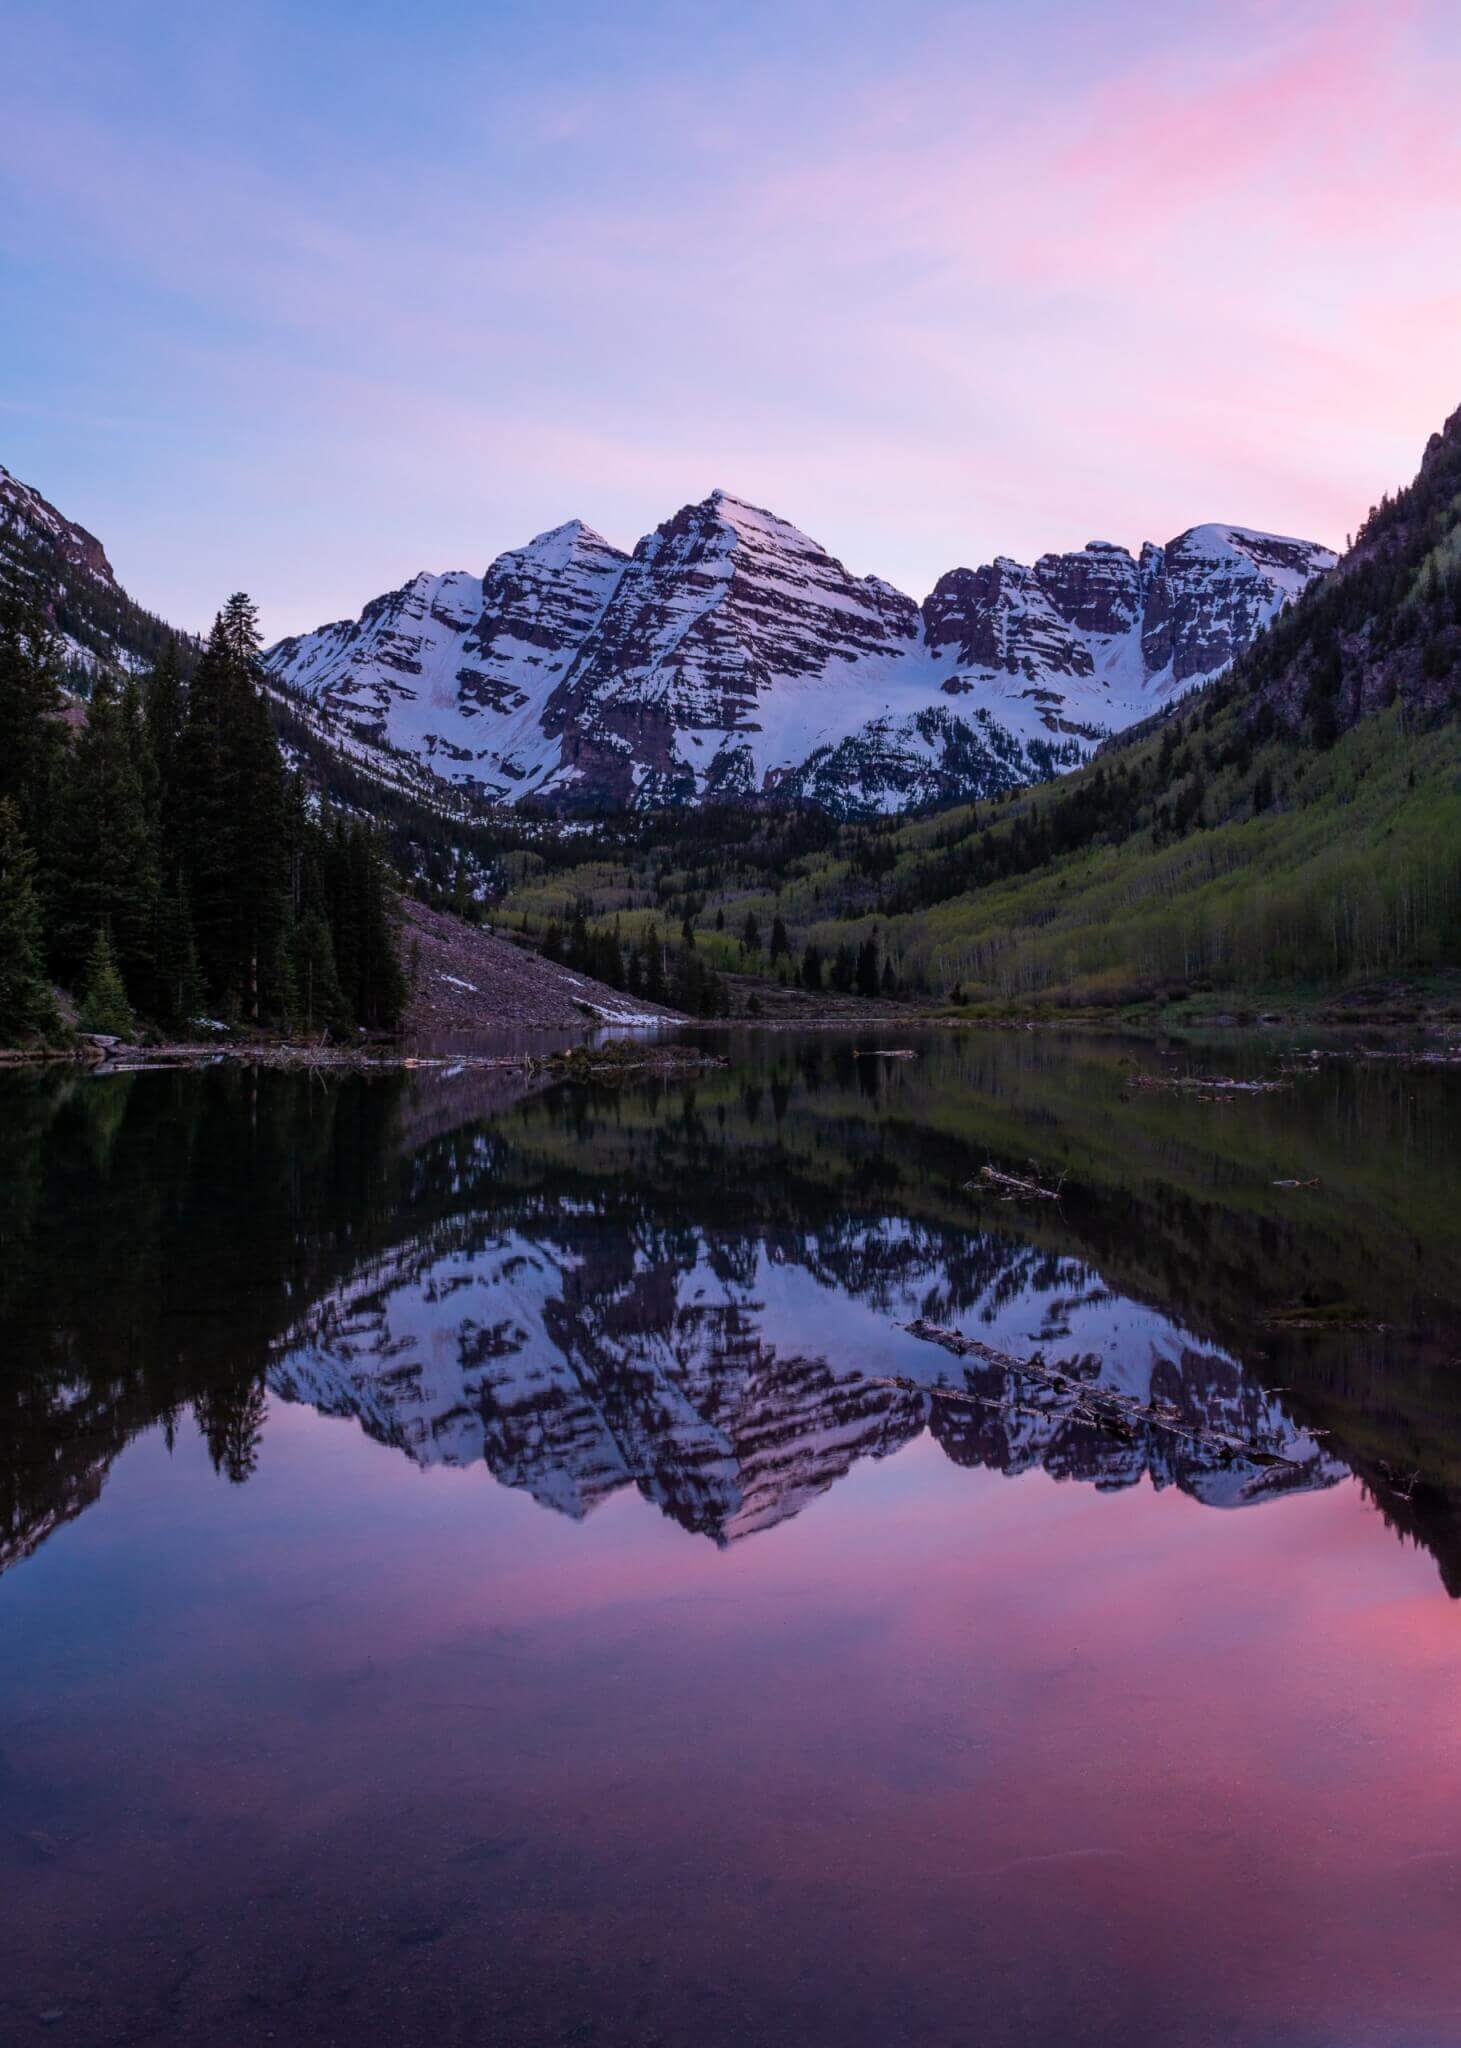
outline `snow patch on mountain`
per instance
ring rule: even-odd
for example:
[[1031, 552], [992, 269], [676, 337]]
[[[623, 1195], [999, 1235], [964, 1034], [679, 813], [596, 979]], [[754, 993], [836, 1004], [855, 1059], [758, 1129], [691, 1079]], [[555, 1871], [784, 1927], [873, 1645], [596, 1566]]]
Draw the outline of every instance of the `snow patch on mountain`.
[[279, 643], [266, 658], [281, 682], [327, 706], [366, 741], [407, 751], [448, 782], [492, 802], [541, 801], [565, 810], [794, 795], [849, 812], [899, 809], [981, 795], [1076, 765], [1104, 738], [1222, 671], [1279, 609], [1335, 561], [1315, 544], [1221, 523], [1199, 526], [1136, 555], [1105, 541], [1025, 566], [1006, 558], [944, 575], [921, 606], [877, 576], [857, 577], [789, 521], [719, 490], [655, 528], [628, 557], [576, 520], [498, 558], [484, 575], [421, 576], [349, 620]]

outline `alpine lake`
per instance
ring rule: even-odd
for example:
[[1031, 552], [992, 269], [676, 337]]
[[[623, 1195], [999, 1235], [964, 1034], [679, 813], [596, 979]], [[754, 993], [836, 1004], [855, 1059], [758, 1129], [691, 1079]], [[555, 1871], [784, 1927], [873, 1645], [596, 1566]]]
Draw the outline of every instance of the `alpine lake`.
[[0, 1075], [0, 2040], [114, 2044], [405, 2044], [689, 2048], [1118, 2043], [1123, 2048], [1437, 2048], [1461, 2038], [1461, 1070], [1412, 1048], [1315, 1043], [1278, 1030], [1181, 1044], [1041, 1031], [882, 1031], [703, 1037], [725, 1067], [597, 1081], [465, 1066], [390, 1073], [29, 1071]]

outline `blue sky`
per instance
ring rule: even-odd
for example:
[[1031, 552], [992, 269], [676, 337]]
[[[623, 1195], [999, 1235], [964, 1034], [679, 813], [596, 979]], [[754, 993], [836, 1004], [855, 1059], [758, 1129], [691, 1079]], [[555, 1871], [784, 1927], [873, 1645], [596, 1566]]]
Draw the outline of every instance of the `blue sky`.
[[1453, 10], [1429, 5], [905, 5], [586, 6], [17, 4], [11, 0], [0, 89], [0, 461], [100, 534], [133, 594], [182, 624], [201, 625], [230, 588], [252, 589], [274, 634], [342, 615], [421, 568], [471, 567], [572, 515], [624, 544], [716, 484], [776, 508], [861, 571], [876, 570], [918, 595], [953, 564], [1109, 538], [1132, 544], [1222, 517], [1340, 543], [1371, 501], [1411, 472], [1426, 434], [1461, 398], [1461, 55]]

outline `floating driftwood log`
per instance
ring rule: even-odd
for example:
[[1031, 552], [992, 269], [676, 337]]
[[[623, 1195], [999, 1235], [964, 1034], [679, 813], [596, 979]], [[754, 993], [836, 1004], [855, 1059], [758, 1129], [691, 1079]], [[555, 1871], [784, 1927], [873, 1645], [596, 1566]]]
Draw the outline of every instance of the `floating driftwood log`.
[[1186, 1076], [1143, 1074], [1134, 1077], [1130, 1085], [1143, 1089], [1190, 1094], [1201, 1100], [1220, 1099], [1224, 1097], [1282, 1092], [1290, 1087], [1288, 1079], [1245, 1080], [1219, 1076]]
[[[1170, 1401], [1141, 1402], [1136, 1396], [1099, 1385], [1047, 1365], [1042, 1358], [1018, 1358], [921, 1317], [904, 1326], [911, 1335], [937, 1345], [958, 1358], [967, 1358], [1028, 1382], [1057, 1397], [1066, 1415], [1130, 1442], [1143, 1430], [1156, 1430], [1182, 1440], [1225, 1462], [1241, 1458], [1259, 1466], [1299, 1466], [1302, 1462], [1262, 1440], [1251, 1440], [1188, 1420]], [[909, 1378], [894, 1377], [876, 1382], [929, 1394], [933, 1398], [974, 1406], [999, 1405], [971, 1388], [929, 1387]], [[1323, 1434], [1311, 1429], [1310, 1437]]]
[[893, 1049], [871, 1048], [869, 1049], [856, 1049], [853, 1056], [859, 1058], [869, 1058], [907, 1060], [917, 1059], [918, 1055], [914, 1049], [903, 1048]]
[[1067, 1176], [1063, 1172], [1052, 1189], [1034, 1179], [1008, 1174], [987, 1163], [975, 1178], [964, 1184], [966, 1189], [987, 1189], [1004, 1201], [1027, 1199], [1058, 1201]]

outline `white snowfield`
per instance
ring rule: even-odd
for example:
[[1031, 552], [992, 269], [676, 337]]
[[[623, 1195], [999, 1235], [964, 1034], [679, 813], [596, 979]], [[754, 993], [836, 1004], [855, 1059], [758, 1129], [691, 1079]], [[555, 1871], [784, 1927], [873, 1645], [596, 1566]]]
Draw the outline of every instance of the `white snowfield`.
[[666, 803], [789, 789], [825, 801], [839, 791], [863, 808], [895, 809], [939, 795], [978, 794], [1073, 765], [1105, 737], [1221, 672], [1271, 618], [1336, 560], [1326, 547], [1237, 525], [1204, 524], [1136, 555], [1106, 542], [1023, 566], [1006, 558], [944, 576], [921, 606], [878, 577], [857, 577], [790, 523], [717, 490], [623, 553], [576, 520], [497, 558], [482, 578], [463, 571], [419, 576], [349, 620], [276, 644], [265, 657], [280, 680], [326, 709], [368, 745], [388, 744], [464, 790], [493, 801]]

